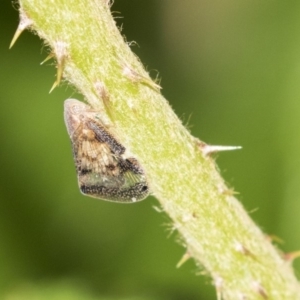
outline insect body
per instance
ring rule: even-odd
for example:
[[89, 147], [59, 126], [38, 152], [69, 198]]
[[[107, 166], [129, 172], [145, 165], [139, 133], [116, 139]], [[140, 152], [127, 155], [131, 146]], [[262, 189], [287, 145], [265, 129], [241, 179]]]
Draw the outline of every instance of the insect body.
[[67, 99], [64, 103], [64, 117], [67, 130], [71, 140], [76, 168], [79, 186], [82, 193], [92, 197], [99, 198], [110, 201], [130, 203], [142, 200], [149, 194], [149, 189], [144, 172], [137, 159], [133, 157], [126, 157], [126, 148], [116, 140], [114, 136], [110, 133], [98, 117], [99, 113], [93, 110], [87, 105], [75, 99]]

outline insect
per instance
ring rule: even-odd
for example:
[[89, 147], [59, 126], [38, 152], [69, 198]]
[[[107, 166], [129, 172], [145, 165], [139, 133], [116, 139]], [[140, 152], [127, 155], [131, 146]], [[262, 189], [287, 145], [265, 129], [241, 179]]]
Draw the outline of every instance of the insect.
[[133, 157], [126, 157], [126, 149], [106, 128], [99, 118], [99, 112], [95, 111], [89, 106], [75, 99], [67, 99], [64, 103], [64, 118], [68, 133], [70, 137], [77, 174], [79, 187], [82, 193], [92, 197], [110, 201], [126, 203], [131, 203], [142, 200], [149, 194], [149, 189], [145, 174], [137, 159]]

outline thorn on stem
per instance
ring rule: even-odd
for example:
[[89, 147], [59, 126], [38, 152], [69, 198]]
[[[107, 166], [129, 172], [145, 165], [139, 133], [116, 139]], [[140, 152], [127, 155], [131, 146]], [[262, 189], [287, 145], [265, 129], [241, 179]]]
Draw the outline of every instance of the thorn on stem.
[[165, 210], [161, 207], [155, 206], [154, 204], [153, 209], [159, 213], [163, 213], [164, 211]]
[[254, 290], [264, 299], [268, 299], [269, 298], [264, 288], [261, 284], [260, 282], [254, 281], [252, 285]]
[[224, 281], [222, 277], [218, 276], [214, 279], [214, 284], [216, 288], [217, 298], [217, 300], [221, 300], [222, 298], [222, 292], [221, 294], [222, 290], [223, 284]]
[[198, 141], [199, 148], [200, 148], [202, 152], [205, 156], [210, 154], [213, 153], [224, 151], [229, 151], [242, 149], [242, 147], [240, 146], [229, 146], [213, 145], [209, 145], [203, 142]]
[[11, 49], [23, 31], [29, 27], [33, 24], [33, 21], [30, 19], [28, 17], [25, 13], [24, 11], [20, 11], [20, 21], [16, 31], [14, 35], [10, 44], [9, 49]]
[[55, 58], [55, 54], [52, 52], [39, 64], [42, 65], [47, 61], [53, 58], [54, 56]]
[[49, 93], [51, 93], [54, 89], [56, 87], [59, 85], [62, 78], [63, 73], [65, 65], [66, 58], [68, 57], [67, 52], [67, 43], [66, 43], [62, 41], [58, 41], [54, 43], [53, 52], [55, 54], [57, 62], [57, 73], [56, 80], [50, 90]]
[[231, 196], [238, 194], [240, 193], [238, 192], [237, 192], [233, 189], [232, 188], [228, 188], [226, 185], [222, 184], [223, 185], [219, 185], [218, 188], [219, 192], [224, 195]]
[[94, 87], [95, 91], [98, 97], [102, 100], [107, 112], [110, 116], [112, 115], [111, 110], [110, 96], [108, 91], [103, 81], [97, 80], [96, 82], [95, 80]]
[[191, 254], [190, 256], [189, 252], [186, 252], [182, 257], [178, 263], [177, 262], [176, 268], [180, 268], [183, 264], [191, 258]]
[[161, 86], [156, 83], [151, 79], [141, 75], [126, 64], [122, 64], [123, 75], [130, 79], [132, 82], [145, 84], [153, 89], [158, 92], [162, 89]]
[[236, 251], [247, 256], [249, 256], [253, 258], [255, 258], [255, 255], [248, 250], [244, 245], [239, 242], [236, 242], [234, 247]]
[[284, 240], [279, 237], [275, 235], [271, 235], [273, 234], [269, 235], [266, 235], [267, 240], [272, 241], [270, 242], [275, 242], [280, 244], [284, 244]]
[[291, 252], [289, 253], [285, 253], [284, 255], [284, 259], [289, 262], [293, 262], [295, 259], [300, 257], [300, 250], [298, 251]]

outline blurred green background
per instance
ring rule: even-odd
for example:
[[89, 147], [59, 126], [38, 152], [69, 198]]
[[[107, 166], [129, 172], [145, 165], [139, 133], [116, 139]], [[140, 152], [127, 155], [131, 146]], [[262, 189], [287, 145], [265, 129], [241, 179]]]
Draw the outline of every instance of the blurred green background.
[[[176, 243], [176, 233], [168, 238], [168, 218], [152, 209], [159, 203], [153, 198], [134, 205], [123, 205], [87, 198], [79, 193], [70, 145], [62, 115], [63, 100], [75, 94], [65, 84], [48, 94], [55, 78], [55, 70], [51, 63], [39, 66], [46, 56], [41, 41], [35, 36], [25, 31], [10, 52], [8, 46], [18, 24], [18, 14], [9, 0], [0, 2], [0, 23], [1, 41], [0, 46], [1, 86], [0, 131], [2, 139], [0, 150], [0, 299], [83, 299], [170, 300], [217, 299], [209, 277], [200, 276], [193, 262], [189, 261], [179, 269], [174, 268], [185, 250]], [[138, 42], [133, 48], [154, 78], [159, 71], [163, 93], [181, 119], [189, 124], [194, 135], [211, 144], [242, 145], [244, 150], [219, 155], [217, 163], [228, 184], [240, 193], [239, 198], [252, 217], [267, 234], [274, 234], [286, 241], [280, 246], [283, 251], [293, 251], [300, 248], [300, 29], [300, 1], [180, 0], [116, 0], [113, 8], [115, 15], [125, 17], [117, 20], [128, 40]], [[296, 274], [300, 269], [300, 263], [295, 261]]]

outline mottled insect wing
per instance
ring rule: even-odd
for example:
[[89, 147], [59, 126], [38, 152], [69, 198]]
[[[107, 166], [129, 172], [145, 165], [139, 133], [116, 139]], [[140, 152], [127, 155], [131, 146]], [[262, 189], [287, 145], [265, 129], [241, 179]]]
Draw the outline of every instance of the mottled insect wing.
[[67, 99], [64, 104], [64, 117], [68, 133], [71, 140], [78, 179], [79, 187], [82, 193], [92, 197], [99, 198], [110, 201], [130, 203], [142, 200], [150, 193], [144, 172], [138, 161], [132, 157], [126, 158], [126, 150], [124, 146], [119, 143], [98, 118], [98, 113], [94, 111], [87, 105], [75, 99]]

